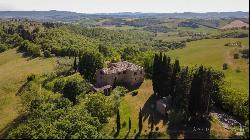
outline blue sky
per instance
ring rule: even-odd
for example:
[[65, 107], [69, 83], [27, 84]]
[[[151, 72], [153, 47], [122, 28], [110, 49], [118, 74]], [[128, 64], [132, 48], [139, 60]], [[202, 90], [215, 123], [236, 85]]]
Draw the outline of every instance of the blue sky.
[[227, 11], [249, 11], [249, 0], [0, 0], [0, 11], [7, 10], [55, 10], [72, 11], [84, 13], [102, 13], [125, 12], [154, 12], [158, 13], [163, 12], [167, 13], [180, 12], [210, 12], [214, 11], [218, 12]]

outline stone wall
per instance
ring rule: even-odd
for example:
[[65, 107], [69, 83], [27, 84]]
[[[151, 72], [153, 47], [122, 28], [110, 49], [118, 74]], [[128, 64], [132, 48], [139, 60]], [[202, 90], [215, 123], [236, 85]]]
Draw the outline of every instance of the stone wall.
[[143, 68], [142, 67], [138, 67], [138, 69], [124, 69], [121, 71], [117, 70], [117, 72], [108, 73], [110, 72], [103, 73], [103, 69], [101, 69], [96, 71], [96, 86], [100, 87], [102, 86], [109, 85], [113, 86], [113, 85], [115, 81], [119, 83], [123, 83], [129, 86], [133, 86], [139, 84], [143, 82], [145, 73]]

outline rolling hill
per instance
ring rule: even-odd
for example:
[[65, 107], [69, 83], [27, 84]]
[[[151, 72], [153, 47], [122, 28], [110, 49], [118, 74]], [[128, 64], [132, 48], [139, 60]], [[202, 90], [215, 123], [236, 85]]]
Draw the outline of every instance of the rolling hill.
[[246, 27], [247, 29], [249, 26], [250, 25], [240, 20], [235, 20], [230, 23], [222, 27], [221, 29], [227, 29], [240, 28]]

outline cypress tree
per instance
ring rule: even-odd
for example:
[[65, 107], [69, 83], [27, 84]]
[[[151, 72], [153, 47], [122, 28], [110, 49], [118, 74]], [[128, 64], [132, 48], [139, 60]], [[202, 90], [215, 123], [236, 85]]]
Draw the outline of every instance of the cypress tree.
[[152, 116], [151, 124], [150, 131], [152, 132], [154, 128], [154, 116]]
[[188, 101], [187, 97], [189, 93], [190, 87], [190, 76], [188, 72], [188, 67], [185, 68], [181, 70], [179, 75], [181, 76], [177, 79], [176, 84], [176, 94], [177, 100], [174, 101], [176, 106], [177, 106], [178, 109], [185, 111], [186, 114], [187, 112], [188, 102], [186, 101]]
[[194, 118], [195, 119], [203, 119], [208, 117], [210, 109], [211, 95], [213, 88], [213, 82], [212, 75], [211, 71], [205, 68], [202, 67], [204, 66], [200, 66], [196, 71], [193, 78], [191, 85], [189, 102], [188, 107], [189, 112], [190, 116]]
[[152, 81], [154, 93], [160, 94], [159, 93], [159, 89], [158, 91], [159, 87], [158, 89], [159, 84], [157, 83], [159, 83], [158, 78], [158, 73], [159, 75], [158, 70], [159, 72], [158, 64], [159, 58], [158, 54], [155, 54], [153, 65], [153, 68]]
[[166, 66], [167, 64], [166, 68], [167, 66], [166, 80], [166, 96], [168, 96], [171, 92], [170, 84], [172, 72], [171, 58], [169, 57], [167, 57], [167, 62]]
[[120, 131], [120, 125], [121, 127], [120, 122], [120, 115], [119, 110], [118, 108], [116, 121], [117, 129], [118, 134]]
[[76, 58], [75, 56], [73, 68], [75, 71], [76, 73], [78, 68], [78, 67]]
[[143, 125], [142, 118], [142, 112], [140, 107], [139, 116], [139, 118], [138, 116], [139, 120], [138, 124], [139, 128], [139, 133], [141, 133]]
[[129, 116], [129, 133], [131, 129], [131, 120]]
[[168, 62], [167, 57], [165, 54], [163, 58], [163, 62], [162, 65], [163, 63], [162, 70], [163, 70], [161, 75], [163, 76], [161, 76], [163, 80], [162, 81], [162, 96], [164, 97], [168, 96], [168, 90], [167, 92], [168, 84]]
[[162, 78], [164, 69], [163, 64], [163, 56], [161, 52], [160, 53], [158, 61], [158, 87], [159, 97], [163, 97], [163, 88], [164, 90], [163, 85], [164, 78]]
[[177, 77], [180, 71], [180, 69], [179, 60], [175, 60], [175, 62], [173, 66], [173, 71], [171, 77], [170, 86], [170, 90], [171, 92], [170, 93], [173, 98], [173, 100], [176, 96], [176, 85]]
[[199, 101], [200, 97], [198, 96], [200, 96], [201, 86], [201, 80], [199, 76], [199, 72], [197, 72], [197, 69], [195, 73], [194, 73], [191, 85], [189, 100], [188, 111], [189, 109], [189, 115], [192, 117], [196, 117], [196, 113], [198, 112]]

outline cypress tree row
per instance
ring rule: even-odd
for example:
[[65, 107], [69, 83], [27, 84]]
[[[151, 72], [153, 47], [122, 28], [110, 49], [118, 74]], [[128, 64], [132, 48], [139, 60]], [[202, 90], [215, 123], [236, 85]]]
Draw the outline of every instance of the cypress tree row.
[[156, 95], [161, 98], [161, 97], [165, 97], [169, 95], [171, 91], [171, 85], [170, 87], [171, 82], [172, 68], [171, 61], [170, 57], [167, 57], [164, 53], [164, 57], [161, 52], [160, 55], [156, 54], [155, 55], [153, 66], [153, 72], [152, 76], [153, 88], [154, 92], [158, 94]]
[[188, 67], [181, 69], [180, 65], [179, 60], [175, 60], [174, 64], [171, 64], [171, 59], [164, 54], [160, 53], [155, 55], [153, 66], [152, 83], [153, 81], [153, 89], [156, 94], [158, 98], [166, 97], [170, 94], [172, 97], [172, 104], [174, 108], [183, 112], [184, 112], [192, 118], [196, 119], [200, 119], [207, 118], [209, 114], [211, 106], [211, 101], [212, 95], [218, 91], [219, 84], [218, 83], [222, 80], [223, 76], [219, 73], [203, 67], [201, 66], [192, 73], [189, 72]]

